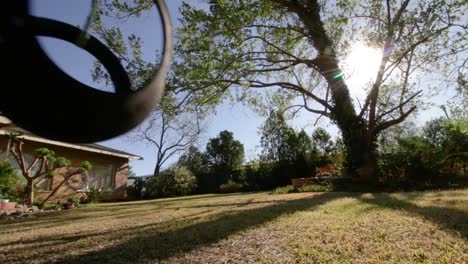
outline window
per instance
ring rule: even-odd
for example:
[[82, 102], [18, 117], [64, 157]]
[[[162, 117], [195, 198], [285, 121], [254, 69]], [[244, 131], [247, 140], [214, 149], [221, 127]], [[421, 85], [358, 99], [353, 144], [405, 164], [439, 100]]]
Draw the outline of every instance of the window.
[[[34, 186], [34, 190], [37, 191], [51, 191], [52, 189], [52, 178], [46, 175], [35, 179]], [[27, 166], [26, 165], [27, 169], [31, 164], [34, 161], [35, 157], [34, 155], [27, 153], [22, 154], [24, 155], [25, 162]], [[39, 162], [32, 168], [31, 173], [31, 175], [36, 175], [36, 174], [40, 168], [40, 162]], [[17, 164], [19, 170], [19, 166], [15, 160], [16, 165]]]
[[[34, 185], [34, 190], [39, 191], [51, 191], [52, 187], [52, 178], [47, 176], [43, 176], [36, 179], [35, 178]], [[9, 154], [7, 158], [5, 160], [9, 162], [16, 170], [19, 177], [23, 178], [22, 173], [22, 172], [18, 163], [11, 153]], [[34, 155], [27, 153], [23, 153], [24, 158], [26, 166], [26, 168], [29, 168], [35, 157]], [[31, 173], [32, 177], [36, 174], [40, 167], [40, 163], [39, 162], [32, 168]]]
[[89, 187], [92, 188], [103, 190], [113, 189], [113, 166], [111, 165], [93, 164], [93, 165], [92, 169], [88, 171], [89, 183]]
[[41, 177], [40, 177], [35, 180], [34, 189], [37, 191], [51, 191], [52, 189], [52, 178], [47, 176], [43, 176]]

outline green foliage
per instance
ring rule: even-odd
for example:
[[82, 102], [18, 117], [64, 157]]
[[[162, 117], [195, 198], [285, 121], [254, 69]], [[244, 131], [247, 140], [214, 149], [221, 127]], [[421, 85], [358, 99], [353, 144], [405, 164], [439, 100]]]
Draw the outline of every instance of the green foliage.
[[219, 192], [224, 193], [231, 193], [240, 192], [242, 189], [242, 184], [236, 182], [230, 179], [227, 183], [220, 185], [219, 190]]
[[396, 152], [388, 154], [382, 154], [380, 160], [381, 178], [386, 184], [393, 185], [400, 183], [408, 184], [422, 183], [426, 181], [429, 181], [437, 175], [438, 169], [438, 165], [440, 157], [433, 147], [422, 137], [411, 137], [413, 138], [400, 139], [399, 143], [400, 149]]
[[55, 170], [51, 171], [46, 174], [46, 178], [47, 177], [51, 178], [57, 176], [58, 174], [59, 173]]
[[111, 202], [113, 199], [113, 192], [112, 188], [107, 188], [106, 190], [102, 190], [100, 191], [100, 195], [99, 197], [101, 202]]
[[[119, 21], [129, 24], [135, 21], [134, 18], [152, 16], [155, 7], [153, 1], [106, 1], [100, 4], [93, 20], [93, 33], [99, 37], [113, 53], [120, 58], [133, 88], [137, 89], [146, 86], [153, 78], [158, 69], [159, 60], [153, 57], [161, 52], [154, 50], [149, 52], [144, 47], [145, 36], [141, 36], [134, 33], [127, 34], [127, 29], [123, 29], [119, 24], [108, 24], [109, 19], [113, 21]], [[158, 109], [152, 112], [147, 121], [142, 124], [129, 135], [133, 140], [144, 142], [155, 149], [156, 157], [154, 174], [157, 175], [165, 162], [178, 153], [183, 151], [188, 146], [196, 141], [200, 132], [200, 121], [205, 116], [194, 104], [189, 96], [185, 97], [183, 92], [175, 94], [171, 89], [172, 85], [168, 83], [165, 88], [164, 95], [158, 105]], [[93, 80], [108, 86], [112, 83], [110, 76], [105, 68], [98, 60], [94, 62]], [[186, 104], [182, 105], [180, 100], [183, 96]]]
[[285, 194], [289, 193], [308, 192], [329, 192], [333, 190], [333, 185], [329, 184], [328, 185], [308, 184], [309, 185], [304, 185], [300, 187], [296, 188], [292, 185], [289, 185], [277, 188], [272, 191], [272, 194]]
[[289, 162], [296, 163], [300, 161], [310, 162], [314, 163], [317, 157], [317, 152], [310, 138], [304, 130], [297, 133], [287, 124], [282, 112], [271, 110], [269, 116], [260, 129], [261, 137], [261, 142], [262, 152], [259, 159], [263, 162]]
[[198, 175], [203, 173], [207, 171], [208, 163], [208, 159], [206, 154], [202, 152], [196, 147], [192, 145], [181, 155], [177, 163], [178, 167], [185, 167], [189, 170], [195, 175]]
[[81, 161], [80, 168], [81, 168], [87, 171], [92, 169], [93, 166], [92, 165], [89, 161], [83, 161], [82, 163]]
[[390, 186], [406, 188], [430, 186], [435, 184], [447, 186], [449, 182], [455, 181], [457, 175], [464, 167], [468, 160], [468, 155], [466, 155], [468, 147], [468, 129], [463, 125], [467, 122], [463, 120], [456, 121], [439, 118], [426, 123], [421, 136], [417, 136], [402, 138], [398, 138], [398, 148], [392, 152], [386, 153], [382, 153], [379, 160], [380, 176], [382, 182]]
[[[13, 155], [22, 173], [23, 178], [25, 182], [25, 186], [22, 191], [17, 194], [18, 198], [31, 205], [34, 201], [34, 193], [37, 182], [41, 181], [40, 177], [52, 178], [58, 174], [57, 169], [69, 166], [71, 165], [71, 161], [63, 157], [56, 157], [55, 152], [47, 148], [37, 148], [34, 152], [35, 157], [34, 160], [30, 160], [19, 158], [25, 156], [26, 153], [17, 153], [23, 151], [21, 147], [24, 143], [23, 141], [12, 135], [11, 141], [12, 145], [10, 149], [15, 155]], [[85, 168], [90, 166], [89, 162], [84, 162]], [[59, 188], [62, 185], [59, 185], [55, 188]], [[56, 192], [53, 189], [52, 192]]]
[[271, 170], [265, 171], [267, 170], [260, 170], [262, 166], [258, 163], [254, 163], [254, 164], [247, 165], [243, 167], [241, 178], [240, 180], [245, 188], [246, 189], [251, 191], [255, 191], [263, 189], [261, 183], [265, 181], [264, 179], [271, 173]]
[[322, 155], [325, 154], [330, 153], [332, 150], [333, 143], [331, 139], [331, 135], [324, 129], [320, 127], [313, 132], [312, 137], [312, 138]]
[[66, 200], [70, 203], [74, 204], [75, 207], [80, 207], [81, 203], [81, 199], [77, 197], [71, 197]]
[[0, 196], [6, 199], [16, 199], [19, 193], [18, 194], [17, 186], [23, 183], [21, 180], [18, 176], [15, 169], [14, 168], [11, 164], [6, 161], [0, 161]]
[[259, 164], [253, 164], [248, 166], [245, 170], [244, 174], [246, 185], [252, 190], [266, 190], [271, 189], [274, 187], [281, 186], [289, 183], [289, 178], [281, 177], [285, 174], [276, 173], [275, 169], [276, 169], [275, 163], [261, 163]]
[[39, 148], [35, 150], [35, 153], [36, 157], [48, 159], [50, 163], [55, 167], [53, 168], [59, 168], [71, 165], [71, 161], [63, 157], [56, 157], [54, 151], [47, 148]]
[[312, 184], [308, 185], [304, 185], [298, 188], [297, 187], [297, 192], [327, 192], [332, 190], [332, 186], [330, 185], [321, 185]]
[[57, 157], [53, 159], [53, 163], [55, 167], [56, 168], [60, 168], [68, 166], [71, 164], [71, 161], [63, 157]]
[[[364, 149], [362, 156], [371, 155], [378, 134], [404, 119], [425, 102], [418, 95], [419, 86], [429, 91], [441, 89], [431, 82], [430, 76], [447, 79], [447, 83], [460, 90], [467, 86], [462, 55], [466, 48], [466, 31], [464, 14], [465, 0], [430, 0], [412, 1], [407, 5], [400, 1], [353, 1], [349, 0], [327, 1], [294, 1], [244, 0], [240, 1], [204, 1], [203, 5], [182, 4], [180, 8], [181, 18], [175, 50], [175, 60], [168, 79], [168, 88], [162, 104], [184, 105], [176, 109], [203, 109], [207, 112], [228, 98], [233, 101], [242, 100], [266, 116], [273, 105], [282, 108], [299, 102], [298, 108], [330, 118], [342, 131], [348, 149], [353, 149], [351, 141], [356, 141], [359, 137], [351, 138], [350, 134], [373, 132], [366, 129], [368, 124], [376, 123], [375, 134], [362, 141], [372, 143]], [[105, 28], [104, 23], [106, 16], [121, 19], [141, 16], [153, 6], [146, 1], [107, 1], [96, 14], [94, 29], [101, 39], [117, 54], [122, 57], [133, 84], [138, 86], [144, 82], [156, 66], [153, 60], [142, 58], [142, 39], [135, 35], [125, 36], [118, 27]], [[330, 78], [330, 74], [342, 76], [341, 64], [356, 41], [386, 51], [375, 90], [369, 84], [363, 89], [376, 92], [369, 107], [364, 96], [360, 102], [366, 102], [362, 114], [358, 114], [349, 90], [348, 78]], [[94, 79], [109, 82], [109, 77], [100, 64], [96, 64]], [[349, 152], [348, 162], [361, 160], [359, 152]], [[425, 82], [420, 85], [421, 76], [425, 76]], [[378, 115], [368, 113], [374, 110]]]
[[262, 152], [260, 158], [261, 162], [265, 162], [292, 161], [296, 159], [296, 148], [295, 144], [298, 140], [294, 131], [290, 126], [288, 126], [282, 113], [272, 110], [260, 129], [261, 133], [261, 142]]
[[272, 191], [272, 194], [285, 194], [297, 192], [293, 185], [288, 185], [286, 186], [278, 187]]
[[225, 130], [226, 131], [221, 131], [218, 137], [210, 139], [207, 145], [206, 150], [207, 155], [209, 163], [216, 169], [227, 170], [231, 170], [243, 164], [244, 158], [244, 147], [239, 141], [234, 139], [233, 133]]
[[[318, 161], [318, 152], [311, 139], [303, 129], [298, 134], [287, 124], [282, 112], [270, 111], [270, 114], [261, 128], [261, 143], [262, 151], [260, 159], [263, 163], [268, 163], [275, 164], [272, 170], [273, 174], [283, 174], [282, 170], [286, 167], [292, 168], [290, 177], [308, 177], [315, 168]], [[273, 186], [277, 186], [275, 183]]]
[[431, 121], [427, 123], [424, 129], [424, 136], [430, 144], [436, 148], [440, 149], [447, 154], [452, 153], [464, 152], [468, 151], [468, 118], [460, 120], [448, 120], [444, 118], [440, 118]]
[[317, 160], [318, 154], [317, 149], [314, 143], [304, 130], [302, 130], [296, 135], [297, 141], [296, 145], [294, 143], [297, 153], [296, 160], [301, 157], [304, 157], [309, 161], [313, 163]]
[[44, 203], [36, 201], [32, 204], [34, 205], [41, 209], [45, 211], [52, 211], [59, 210], [63, 209], [63, 204], [61, 203]]
[[35, 155], [39, 157], [53, 157], [55, 156], [55, 152], [47, 148], [39, 148], [35, 150]]
[[312, 135], [312, 139], [320, 154], [319, 163], [320, 165], [324, 165], [333, 162], [334, 146], [334, 144], [331, 138], [331, 135], [324, 129], [320, 127], [314, 131]]
[[145, 192], [146, 195], [152, 198], [165, 197], [182, 196], [187, 195], [193, 192], [197, 186], [197, 179], [187, 168], [183, 167], [177, 167], [161, 172], [158, 176], [150, 177], [145, 184], [146, 191]]
[[299, 160], [293, 163], [285, 162], [267, 163], [253, 164], [245, 166], [240, 178], [236, 179], [237, 181], [242, 183], [243, 189], [248, 191], [265, 190], [271, 190], [281, 186], [285, 186], [291, 183], [292, 178], [310, 177], [315, 175], [315, 168], [305, 161]]
[[42, 208], [41, 204], [42, 205], [43, 204], [39, 201], [35, 200], [32, 204], [33, 206], [37, 206], [38, 208]]
[[86, 202], [89, 203], [96, 203], [100, 202], [101, 198], [101, 191], [98, 189], [94, 187], [89, 187], [89, 188], [86, 192]]

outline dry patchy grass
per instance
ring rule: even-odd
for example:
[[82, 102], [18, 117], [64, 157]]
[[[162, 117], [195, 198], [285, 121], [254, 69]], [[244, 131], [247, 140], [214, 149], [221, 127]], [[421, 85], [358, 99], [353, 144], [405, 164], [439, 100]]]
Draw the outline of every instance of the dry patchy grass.
[[280, 195], [272, 195], [265, 193], [217, 195], [204, 195], [136, 202], [100, 204], [67, 211], [44, 213], [33, 219], [0, 223], [0, 263], [221, 263], [444, 263], [468, 263], [468, 190], [453, 191], [397, 193], [393, 194], [323, 193], [303, 193]]

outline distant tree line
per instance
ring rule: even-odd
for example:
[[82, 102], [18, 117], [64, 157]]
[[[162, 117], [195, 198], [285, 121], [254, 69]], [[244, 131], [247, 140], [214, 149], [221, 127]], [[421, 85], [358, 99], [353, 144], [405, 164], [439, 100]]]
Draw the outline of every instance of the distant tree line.
[[[163, 187], [164, 183], [170, 183], [174, 186], [180, 186], [175, 178], [183, 178], [187, 180], [186, 186], [191, 186], [191, 192], [200, 193], [269, 190], [273, 188], [290, 184], [292, 178], [315, 176], [317, 167], [329, 163], [339, 163], [339, 168], [343, 166], [344, 157], [344, 148], [340, 140], [334, 141], [329, 133], [324, 128], [317, 128], [310, 137], [304, 130], [297, 132], [288, 125], [282, 113], [278, 111], [272, 111], [260, 129], [261, 135], [261, 152], [256, 160], [245, 163], [245, 153], [243, 144], [234, 138], [233, 132], [227, 131], [221, 131], [217, 137], [209, 139], [204, 151], [192, 145], [181, 155], [177, 162], [170, 169], [161, 172], [160, 176], [152, 177], [146, 185], [147, 189], [146, 194], [153, 197], [159, 197], [181, 195], [179, 191], [173, 191], [171, 194], [160, 189], [172, 189], [168, 187]], [[187, 173], [194, 177], [186, 177]], [[168, 181], [167, 177], [173, 179]]]
[[[296, 131], [288, 125], [282, 113], [278, 111], [271, 111], [268, 118], [260, 128], [261, 137], [260, 142], [261, 150], [256, 160], [244, 163], [244, 148], [241, 142], [235, 139], [233, 133], [228, 131], [221, 131], [217, 137], [209, 139], [204, 151], [192, 145], [188, 148], [171, 168], [161, 172], [160, 176], [153, 177], [146, 183], [147, 197], [162, 197], [202, 193], [231, 192], [269, 190], [291, 184], [291, 179], [315, 176], [319, 167], [329, 164], [334, 164], [333, 176], [346, 177], [346, 149], [340, 138], [335, 140], [324, 128], [316, 128], [310, 136], [304, 130]], [[411, 124], [396, 127], [381, 137], [378, 155], [378, 182], [366, 189], [378, 188], [389, 190], [407, 190], [446, 187], [465, 185], [468, 183], [468, 122], [465, 117], [460, 119], [446, 118], [438, 118], [428, 122], [421, 130]]]

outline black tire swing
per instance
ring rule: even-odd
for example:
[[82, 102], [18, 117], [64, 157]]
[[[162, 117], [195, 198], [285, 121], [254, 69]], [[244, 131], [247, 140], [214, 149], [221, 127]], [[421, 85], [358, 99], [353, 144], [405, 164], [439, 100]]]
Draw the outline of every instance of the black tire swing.
[[91, 54], [102, 63], [108, 72], [115, 87], [115, 93], [101, 91], [88, 86], [74, 79], [61, 70], [46, 54], [37, 41], [36, 36], [47, 36], [74, 43], [83, 35], [83, 31], [76, 27], [54, 20], [36, 17], [29, 15], [29, 0], [2, 0], [0, 4], [0, 74], [1, 78], [0, 111], [17, 125], [38, 135], [53, 139], [71, 142], [96, 142], [114, 137], [129, 131], [142, 122], [150, 112], [154, 110], [162, 96], [166, 76], [171, 60], [172, 37], [170, 17], [164, 0], [153, 0], [159, 11], [163, 27], [164, 42], [162, 59], [154, 75], [145, 86], [138, 89], [132, 89], [128, 76], [118, 58], [102, 43], [96, 38], [91, 36], [80, 46]]

